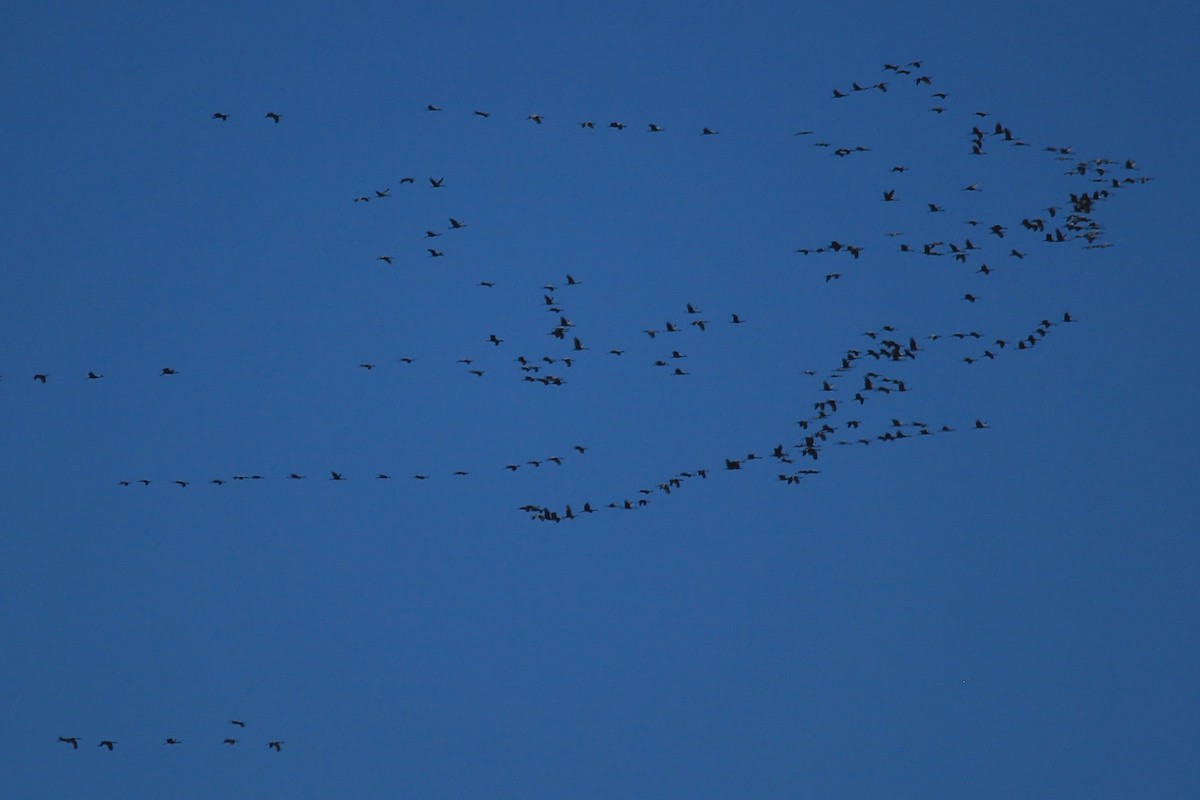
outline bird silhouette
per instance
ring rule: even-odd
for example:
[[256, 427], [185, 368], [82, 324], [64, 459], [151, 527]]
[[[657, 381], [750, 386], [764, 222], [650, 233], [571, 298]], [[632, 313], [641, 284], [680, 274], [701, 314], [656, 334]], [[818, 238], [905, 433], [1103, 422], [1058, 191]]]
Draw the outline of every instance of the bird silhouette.
[[263, 117], [272, 119], [274, 123], [278, 124], [280, 122], [281, 116], [280, 114], [273, 112], [269, 112]]

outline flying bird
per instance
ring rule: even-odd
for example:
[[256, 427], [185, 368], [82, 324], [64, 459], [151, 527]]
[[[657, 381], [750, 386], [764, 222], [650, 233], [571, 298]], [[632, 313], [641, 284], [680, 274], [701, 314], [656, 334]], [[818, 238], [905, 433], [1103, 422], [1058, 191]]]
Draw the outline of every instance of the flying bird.
[[280, 114], [273, 112], [269, 112], [263, 117], [272, 119], [274, 123], [278, 124], [280, 122], [281, 116]]

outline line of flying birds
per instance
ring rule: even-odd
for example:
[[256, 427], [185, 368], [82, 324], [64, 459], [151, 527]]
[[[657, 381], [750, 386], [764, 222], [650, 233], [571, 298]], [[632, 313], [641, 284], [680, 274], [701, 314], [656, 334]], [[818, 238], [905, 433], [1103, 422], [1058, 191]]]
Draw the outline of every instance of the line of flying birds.
[[[58, 742], [70, 745], [73, 750], [79, 750], [81, 737], [75, 736], [58, 736]], [[120, 741], [111, 739], [101, 739], [95, 747], [102, 748], [110, 752], [114, 751]], [[281, 740], [271, 740], [266, 743], [266, 747], [277, 752], [282, 752], [282, 746], [286, 743]], [[174, 737], [166, 737], [161, 744], [165, 746], [178, 746], [184, 744], [181, 739]], [[222, 744], [226, 746], [235, 746], [243, 740], [228, 736], [223, 739]], [[241, 720], [229, 720], [229, 724], [242, 729], [246, 729], [246, 723]]]

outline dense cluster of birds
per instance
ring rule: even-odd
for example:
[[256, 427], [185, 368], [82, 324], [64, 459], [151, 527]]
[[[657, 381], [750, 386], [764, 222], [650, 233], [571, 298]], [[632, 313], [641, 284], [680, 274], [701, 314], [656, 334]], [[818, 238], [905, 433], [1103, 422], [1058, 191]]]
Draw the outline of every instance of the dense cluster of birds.
[[[631, 510], [649, 505], [652, 496], [676, 493], [689, 481], [773, 463], [775, 480], [794, 486], [822, 473], [815, 465], [830, 446], [847, 447], [906, 441], [990, 427], [982, 418], [951, 423], [893, 419], [874, 428], [869, 420], [851, 418], [852, 411], [884, 397], [909, 391], [908, 379], [896, 372], [902, 365], [956, 340], [969, 350], [954, 357], [962, 365], [978, 365], [1037, 346], [1054, 329], [1076, 321], [1068, 311], [1048, 316], [1016, 334], [999, 335], [970, 331], [901, 334], [890, 324], [862, 334], [867, 342], [845, 349], [837, 366], [818, 377], [810, 412], [797, 421], [801, 439], [790, 444], [778, 440], [742, 453], [717, 456], [706, 466], [692, 465], [617, 498], [553, 504], [529, 502], [518, 507], [534, 520], [560, 522], [605, 509]], [[988, 192], [979, 181], [963, 183], [946, 196], [931, 196], [908, 184], [909, 164], [893, 164], [881, 175], [877, 198], [887, 208], [911, 203], [945, 232], [926, 241], [895, 230], [885, 232], [887, 248], [842, 237], [817, 237], [794, 248], [796, 253], [825, 265], [812, 280], [831, 285], [865, 264], [877, 253], [938, 259], [965, 267], [954, 299], [969, 306], [988, 303], [988, 277], [1035, 254], [1038, 248], [1055, 248], [1074, 243], [1089, 250], [1111, 247], [1097, 213], [1102, 204], [1127, 188], [1148, 182], [1133, 159], [1078, 158], [1070, 146], [1047, 145], [1037, 148], [1065, 166], [1064, 176], [1089, 183], [1005, 218], [945, 221], [968, 206], [966, 198]], [[530, 306], [540, 308], [549, 318], [540, 347], [502, 329], [479, 336], [478, 351], [463, 355], [452, 365], [472, 380], [500, 375], [535, 386], [563, 387], [579, 367], [597, 358], [621, 359], [676, 380], [691, 376], [689, 350], [718, 338], [711, 332], [754, 328], [754, 320], [731, 308], [709, 314], [687, 299], [621, 340], [602, 342], [576, 325], [570, 302], [596, 278], [570, 273], [529, 292]], [[950, 120], [950, 95], [918, 61], [883, 64], [877, 77], [852, 81], [832, 90], [832, 101], [886, 94], [896, 86], [932, 97], [932, 114]], [[997, 145], [1024, 149], [1032, 145], [987, 111], [972, 110], [962, 131], [964, 150], [974, 156], [987, 157]], [[469, 236], [484, 225], [457, 214], [431, 225], [414, 226], [412, 234], [424, 259], [450, 258], [454, 237]], [[395, 201], [393, 192], [427, 191], [452, 192], [453, 179], [440, 175], [409, 175], [371, 186], [347, 200], [362, 207]], [[576, 120], [561, 123], [587, 133], [607, 128], [614, 136], [631, 129], [654, 135], [671, 135], [661, 122]], [[839, 144], [805, 128], [792, 134], [839, 159], [868, 157], [873, 148], [860, 144]], [[392, 354], [385, 359], [367, 358], [345, 367], [370, 373], [387, 368], [420, 369], [421, 353]], [[565, 456], [559, 454], [482, 468], [484, 474], [563, 465]], [[411, 261], [407, 253], [391, 250], [362, 256], [364, 263], [398, 269]], [[119, 479], [121, 486], [161, 484], [189, 487], [190, 478]], [[209, 485], [264, 480], [266, 476], [251, 472], [205, 479]], [[556, 121], [538, 111], [511, 116], [534, 127], [553, 127]], [[429, 471], [385, 471], [368, 476], [382, 482], [399, 473], [422, 482], [435, 476]], [[343, 481], [356, 477], [337, 470], [319, 471], [324, 480]], [[449, 476], [461, 479], [481, 471], [477, 465], [466, 465]], [[693, 135], [711, 137], [721, 133], [712, 126], [695, 125]], [[284, 115], [272, 110], [259, 118], [276, 126], [284, 123]], [[188, 370], [169, 366], [156, 369], [160, 377], [180, 376]], [[50, 370], [32, 374], [36, 384], [53, 383]], [[475, 109], [461, 114], [490, 121], [492, 111]], [[235, 115], [220, 110], [212, 114], [213, 121], [227, 124]], [[106, 373], [91, 370], [75, 379], [100, 381]], [[439, 104], [427, 103], [425, 113], [452, 115]], [[485, 277], [476, 284], [483, 291], [495, 288], [497, 280]], [[293, 472], [279, 477], [300, 481], [307, 473]]]
[[[60, 743], [69, 745], [72, 750], [78, 751], [82, 738], [78, 736], [60, 736], [56, 739]], [[103, 749], [108, 752], [114, 752], [120, 742], [114, 739], [103, 738], [94, 747]], [[221, 742], [224, 747], [240, 745], [244, 741], [235, 735], [225, 735]], [[174, 736], [168, 736], [161, 741], [161, 745], [173, 747], [183, 745], [183, 740]], [[282, 752], [284, 741], [272, 739], [264, 743], [266, 748], [278, 752]], [[227, 724], [242, 730], [247, 727], [244, 720], [230, 719]]]

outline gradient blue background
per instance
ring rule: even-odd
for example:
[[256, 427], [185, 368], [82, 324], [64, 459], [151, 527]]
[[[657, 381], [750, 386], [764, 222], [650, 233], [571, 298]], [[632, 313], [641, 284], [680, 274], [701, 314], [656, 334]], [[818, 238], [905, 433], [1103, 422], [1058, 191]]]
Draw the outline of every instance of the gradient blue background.
[[[413, 5], [48, 3], [11, 10], [2, 31], [4, 268], [0, 278], [0, 698], [0, 795], [16, 798], [581, 797], [1195, 797], [1198, 791], [1197, 529], [1189, 500], [1195, 473], [1196, 113], [1192, 96], [1200, 13], [1175, 4], [939, 3], [917, 11], [869, 1], [819, 5], [571, 2]], [[722, 459], [796, 443], [831, 368], [885, 323], [906, 338], [978, 329], [981, 343], [939, 339], [912, 363], [860, 362], [837, 396], [845, 401], [869, 368], [905, 379], [912, 390], [853, 410], [865, 437], [887, 432], [892, 418], [958, 429], [919, 440], [822, 449], [819, 474], [787, 487], [768, 460], [726, 473]], [[1134, 159], [1150, 183], [1122, 190], [1096, 208], [1111, 249], [1041, 244], [1018, 221], [1095, 184], [1062, 173], [1089, 158]], [[587, 346], [559, 388], [521, 382], [515, 356], [569, 355], [542, 306], [547, 282]], [[716, 470], [633, 512], [609, 510], [559, 525], [529, 521], [518, 505], [606, 505], [699, 466]], [[968, 154], [973, 111], [986, 111], [1034, 146]], [[1015, 339], [1069, 309], [1079, 324], [1057, 326], [1033, 349], [966, 366], [993, 337]], [[986, 248], [968, 264], [896, 253], [897, 243], [969, 238]], [[794, 253], [836, 238], [865, 246], [861, 260]], [[422, 234], [453, 216], [469, 224], [434, 241], [447, 257], [430, 260]], [[879, 66], [916, 60], [935, 85], [919, 88]], [[831, 100], [831, 89], [886, 79], [890, 90]], [[674, 348], [687, 354], [684, 378], [651, 365]], [[1011, 228], [1004, 242], [962, 223], [972, 217]], [[666, 341], [641, 334], [670, 320], [685, 330]], [[812, 141], [872, 148], [840, 159]], [[687, 327], [686, 302], [701, 307], [710, 330]], [[352, 198], [391, 186], [390, 199], [354, 204]], [[1076, 159], [1059, 162], [1043, 145], [1072, 146]], [[207, 484], [240, 473], [266, 480]], [[82, 736], [78, 753], [55, 738]]]

